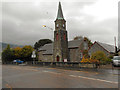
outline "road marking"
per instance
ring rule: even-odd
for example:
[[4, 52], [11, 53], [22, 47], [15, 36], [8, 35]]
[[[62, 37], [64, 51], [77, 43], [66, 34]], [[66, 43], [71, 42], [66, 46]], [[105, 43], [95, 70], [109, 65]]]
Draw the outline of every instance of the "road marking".
[[49, 72], [47, 71], [42, 71], [45, 72]]
[[58, 73], [49, 71], [44, 71], [42, 72], [46, 72], [54, 74], [60, 74], [62, 73]]
[[95, 80], [101, 81], [109, 83], [114, 83], [118, 84], [118, 82], [109, 81], [100, 79], [91, 78], [82, 76], [70, 75], [69, 76], [82, 78], [86, 79]]
[[29, 70], [36, 71], [39, 71], [31, 68], [30, 69], [28, 68], [29, 69], [24, 68], [20, 68], [10, 67], [13, 69], [25, 70]]
[[77, 77], [79, 76], [72, 75], [68, 75], [73, 77]]
[[[92, 74], [96, 73], [94, 74], [100, 74], [97, 72], [93, 72], [83, 71], [71, 71], [73, 72], [78, 72], [89, 73], [94, 73]], [[54, 69], [66, 71], [70, 71], [72, 70], [66, 70], [55, 68], [46, 68], [49, 69]]]

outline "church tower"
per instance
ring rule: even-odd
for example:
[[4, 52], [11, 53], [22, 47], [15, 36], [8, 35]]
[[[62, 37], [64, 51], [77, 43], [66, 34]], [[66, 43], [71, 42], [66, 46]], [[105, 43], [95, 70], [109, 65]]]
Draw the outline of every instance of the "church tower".
[[63, 15], [60, 1], [59, 3], [57, 17], [55, 21], [55, 25], [54, 38], [54, 43], [53, 54], [53, 58], [54, 62], [64, 62], [64, 60], [65, 60], [69, 61], [69, 57], [68, 46], [68, 41], [66, 27], [66, 22]]

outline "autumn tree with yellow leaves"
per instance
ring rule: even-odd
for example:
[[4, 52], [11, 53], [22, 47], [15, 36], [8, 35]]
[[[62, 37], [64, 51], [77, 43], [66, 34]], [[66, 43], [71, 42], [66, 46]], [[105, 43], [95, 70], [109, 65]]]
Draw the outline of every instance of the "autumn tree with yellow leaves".
[[26, 61], [32, 60], [31, 57], [31, 55], [33, 51], [34, 50], [32, 46], [28, 45], [25, 46], [21, 48], [21, 47], [10, 48], [10, 45], [9, 45], [3, 50], [2, 55], [2, 60], [6, 62], [7, 61], [13, 61], [15, 59], [20, 59]]

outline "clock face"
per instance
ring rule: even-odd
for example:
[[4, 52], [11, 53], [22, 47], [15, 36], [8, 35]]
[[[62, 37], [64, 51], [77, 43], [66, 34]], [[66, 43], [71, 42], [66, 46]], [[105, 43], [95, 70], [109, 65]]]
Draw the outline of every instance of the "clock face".
[[59, 26], [57, 23], [57, 28]]
[[64, 23], [63, 26], [64, 28]]

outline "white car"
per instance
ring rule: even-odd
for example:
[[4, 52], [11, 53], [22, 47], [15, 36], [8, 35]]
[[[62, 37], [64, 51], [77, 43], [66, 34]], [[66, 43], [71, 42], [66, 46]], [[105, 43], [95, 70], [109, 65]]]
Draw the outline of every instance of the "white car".
[[113, 65], [116, 66], [120, 66], [120, 56], [114, 56], [112, 60], [113, 61]]

